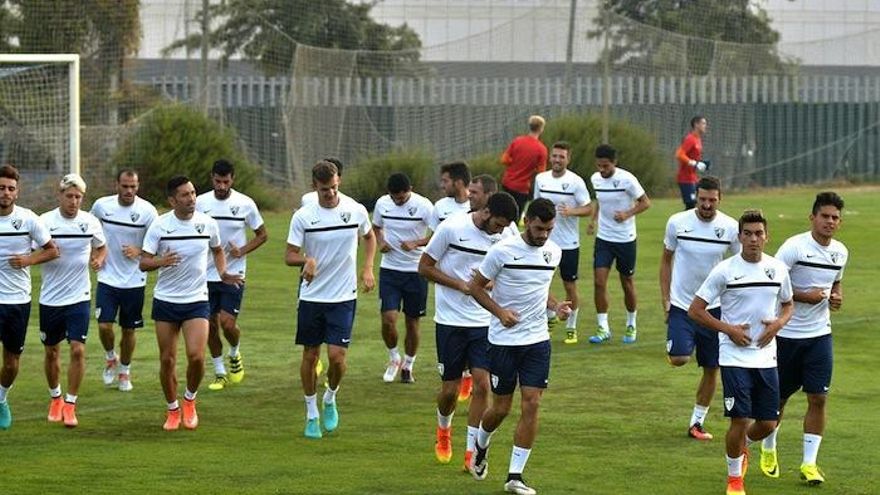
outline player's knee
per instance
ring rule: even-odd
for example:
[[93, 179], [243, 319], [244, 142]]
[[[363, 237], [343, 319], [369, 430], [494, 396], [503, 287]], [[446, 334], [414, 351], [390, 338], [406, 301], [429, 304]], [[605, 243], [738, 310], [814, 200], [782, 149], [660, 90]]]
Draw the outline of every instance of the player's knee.
[[85, 356], [85, 347], [80, 343], [71, 343], [70, 352], [70, 357], [72, 361], [80, 361], [84, 360]]
[[827, 400], [827, 396], [823, 394], [807, 394], [807, 400], [809, 408], [818, 409], [824, 409]]
[[163, 353], [160, 357], [160, 365], [165, 368], [169, 369], [173, 368], [176, 364], [176, 356], [169, 352], [170, 353]]
[[675, 356], [669, 355], [668, 360], [669, 364], [674, 367], [678, 367], [686, 365], [690, 361], [690, 356]]

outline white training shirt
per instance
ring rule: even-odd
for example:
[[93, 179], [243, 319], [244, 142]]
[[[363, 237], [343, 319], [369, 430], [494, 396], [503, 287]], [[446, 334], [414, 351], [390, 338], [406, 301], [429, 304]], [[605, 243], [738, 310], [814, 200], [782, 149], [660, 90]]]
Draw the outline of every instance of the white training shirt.
[[[841, 242], [832, 239], [828, 247], [820, 245], [813, 237], [810, 231], [793, 236], [785, 241], [776, 254], [776, 258], [789, 267], [791, 282], [794, 290], [803, 291], [819, 288], [830, 294], [831, 286], [842, 279], [848, 256], [848, 250]], [[830, 309], [828, 296], [820, 304], [809, 304], [795, 301], [793, 315], [790, 322], [777, 334], [782, 337], [799, 339], [817, 337], [831, 333]]]
[[117, 288], [137, 288], [146, 286], [147, 275], [139, 269], [139, 260], [129, 258], [122, 252], [125, 246], [141, 247], [148, 227], [159, 216], [156, 208], [149, 202], [139, 197], [129, 206], [119, 205], [118, 194], [100, 198], [94, 202], [91, 212], [101, 223], [107, 242], [108, 250], [104, 266], [98, 271], [97, 278], [98, 282]]
[[154, 290], [154, 298], [170, 303], [181, 304], [208, 301], [207, 278], [207, 267], [209, 251], [221, 245], [217, 222], [199, 211], [195, 211], [192, 218], [186, 221], [178, 219], [172, 210], [158, 217], [150, 226], [144, 240], [143, 251], [152, 255], [161, 256], [170, 250], [180, 256], [180, 262], [175, 266], [163, 266], [158, 269], [158, 275]]
[[287, 243], [300, 248], [301, 252], [306, 256], [315, 258], [317, 263], [315, 278], [309, 283], [303, 279], [300, 284], [299, 299], [305, 301], [327, 303], [343, 302], [357, 299], [357, 250], [359, 238], [368, 234], [371, 229], [368, 213], [362, 205], [352, 200], [343, 201], [341, 197], [335, 208], [322, 208], [319, 203], [310, 203], [295, 212], [291, 219]]
[[57, 208], [41, 215], [40, 218], [60, 251], [60, 256], [43, 264], [40, 296], [39, 301], [41, 305], [52, 306], [64, 306], [91, 300], [91, 283], [89, 273], [89, 262], [92, 248], [99, 248], [107, 243], [100, 222], [92, 214], [79, 210], [74, 218], [65, 218]]
[[[490, 235], [476, 226], [471, 215], [459, 214], [451, 217], [440, 224], [428, 243], [424, 254], [435, 260], [437, 269], [449, 276], [461, 280], [470, 281], [491, 246], [506, 236], [512, 235], [507, 228], [500, 234]], [[490, 313], [481, 306], [470, 296], [450, 287], [435, 283], [435, 323], [460, 327], [489, 327]]]
[[[227, 273], [238, 275], [244, 278], [246, 274], [246, 257], [231, 257], [229, 245], [233, 244], [241, 249], [247, 242], [247, 229], [256, 230], [265, 223], [254, 201], [248, 196], [232, 189], [226, 199], [220, 200], [215, 197], [213, 190], [199, 195], [196, 201], [196, 209], [214, 219], [219, 226], [221, 242], [224, 248], [227, 266]], [[208, 255], [208, 262], [207, 281], [212, 282], [220, 282], [221, 278], [214, 265], [213, 256]]]
[[787, 268], [783, 263], [768, 255], [763, 253], [761, 261], [753, 263], [745, 261], [741, 255], [736, 255], [722, 261], [713, 269], [695, 295], [708, 302], [720, 297], [722, 321], [732, 324], [750, 324], [748, 334], [751, 340], [749, 346], [739, 347], [725, 334], [719, 332], [719, 362], [720, 366], [751, 368], [776, 368], [776, 339], [763, 348], [759, 348], [757, 342], [764, 329], [763, 319], [776, 319], [779, 303], [792, 301], [792, 290]]
[[625, 211], [631, 209], [635, 201], [646, 193], [636, 177], [624, 169], [617, 167], [613, 175], [607, 179], [602, 177], [598, 171], [591, 176], [591, 181], [599, 207], [597, 237], [609, 242], [630, 242], [636, 239], [636, 224], [634, 215], [623, 222], [614, 221], [614, 214], [618, 211]]
[[[584, 180], [578, 174], [566, 169], [561, 177], [554, 177], [551, 169], [537, 175], [535, 181], [535, 189], [534, 198], [545, 198], [553, 202], [557, 207], [564, 206], [571, 208], [584, 206], [590, 203], [590, 196]], [[562, 250], [570, 250], [578, 248], [580, 244], [579, 222], [580, 216], [565, 216], [557, 214], [554, 228], [550, 235], [550, 240], [554, 241]]]
[[561, 260], [561, 248], [550, 239], [542, 246], [530, 246], [521, 235], [503, 240], [490, 248], [478, 270], [487, 279], [495, 281], [491, 296], [500, 307], [515, 311], [519, 316], [519, 321], [511, 327], [504, 327], [498, 318], [492, 314], [487, 338], [492, 345], [523, 346], [545, 341], [550, 339], [546, 314], [549, 289], [555, 271]]
[[[674, 251], [670, 287], [670, 303], [674, 306], [685, 311], [689, 308], [695, 294], [714, 266], [718, 264], [726, 255], [739, 253], [741, 248], [738, 238], [738, 221], [717, 210], [715, 217], [710, 222], [700, 219], [695, 208], [671, 215], [667, 223], [664, 240], [665, 249]], [[719, 307], [720, 303], [717, 299], [709, 302], [709, 308]]]
[[51, 239], [48, 229], [34, 212], [14, 204], [11, 214], [4, 216], [0, 216], [0, 300], [0, 304], [23, 304], [31, 302], [31, 284], [30, 267], [16, 269], [9, 264], [9, 258], [18, 255], [29, 255], [34, 245], [41, 247], [47, 244]]
[[414, 241], [425, 237], [433, 211], [433, 205], [428, 199], [416, 193], [412, 192], [407, 202], [399, 206], [395, 204], [390, 195], [384, 195], [377, 200], [373, 213], [372, 220], [374, 226], [381, 229], [386, 242], [391, 250], [382, 254], [381, 268], [389, 269], [404, 272], [417, 272], [420, 257], [425, 248], [419, 247], [410, 251], [406, 251], [401, 248], [401, 243], [405, 241]]
[[429, 225], [432, 231], [436, 231], [439, 224], [451, 216], [460, 213], [467, 213], [471, 211], [469, 199], [459, 204], [454, 197], [445, 197], [440, 199], [434, 204], [433, 213]]

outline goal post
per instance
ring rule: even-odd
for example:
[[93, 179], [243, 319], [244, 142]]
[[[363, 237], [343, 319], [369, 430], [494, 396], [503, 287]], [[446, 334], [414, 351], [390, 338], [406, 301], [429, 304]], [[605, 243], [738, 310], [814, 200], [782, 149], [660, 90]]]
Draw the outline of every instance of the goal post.
[[[0, 54], [0, 122], [0, 126], [8, 126], [11, 119], [21, 123], [25, 127], [34, 126], [24, 130], [32, 141], [47, 141], [50, 158], [45, 158], [64, 168], [66, 172], [80, 173], [80, 56], [76, 54]], [[66, 71], [61, 70], [67, 81], [52, 81], [53, 73], [43, 73], [33, 76], [33, 82], [28, 81], [28, 72], [53, 65], [66, 66]], [[2, 142], [6, 152], [0, 154], [0, 158], [7, 159], [9, 142]], [[65, 138], [46, 135], [60, 132], [66, 132]], [[23, 101], [17, 101], [16, 91], [21, 91]], [[28, 104], [36, 107], [30, 114]], [[36, 87], [41, 83], [47, 86], [43, 88]], [[52, 150], [53, 144], [61, 150]], [[11, 84], [4, 84], [4, 80], [10, 80]], [[0, 139], [6, 140], [1, 134]]]

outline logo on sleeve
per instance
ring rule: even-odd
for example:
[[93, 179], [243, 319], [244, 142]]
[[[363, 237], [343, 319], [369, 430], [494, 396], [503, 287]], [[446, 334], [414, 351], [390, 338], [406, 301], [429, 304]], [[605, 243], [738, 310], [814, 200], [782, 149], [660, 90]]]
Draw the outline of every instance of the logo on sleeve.
[[21, 227], [23, 223], [23, 221], [19, 218], [14, 218], [11, 223], [14, 229], [19, 230]]
[[545, 251], [547, 250], [543, 251], [542, 250], [542, 255], [545, 262], [545, 263], [549, 264], [551, 261], [552, 257], [552, 253], [549, 251]]
[[771, 267], [767, 267], [764, 271], [767, 277], [772, 280], [775, 278], [776, 273], [775, 269]]
[[724, 237], [725, 231], [725, 229], [721, 227], [715, 227], [714, 231], [716, 236], [716, 237], [720, 239]]
[[351, 213], [349, 212], [341, 212], [340, 214], [340, 218], [341, 218], [343, 222], [347, 223], [350, 221], [351, 217]]
[[140, 215], [138, 212], [134, 212], [134, 211], [130, 213], [130, 218], [132, 222], [136, 222], [140, 217]]
[[205, 228], [205, 224], [201, 223], [197, 223], [194, 227], [197, 233], [201, 234], [204, 232]]
[[229, 208], [232, 215], [238, 215], [238, 214], [240, 210], [240, 206], [230, 206], [230, 208]]

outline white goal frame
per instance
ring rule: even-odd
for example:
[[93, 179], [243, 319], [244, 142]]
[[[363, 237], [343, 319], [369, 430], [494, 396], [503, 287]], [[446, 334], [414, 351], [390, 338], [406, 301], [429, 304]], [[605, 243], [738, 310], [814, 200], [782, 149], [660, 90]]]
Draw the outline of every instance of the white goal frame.
[[70, 161], [70, 172], [80, 174], [80, 56], [76, 54], [0, 54], [0, 63], [68, 63], [69, 83], [69, 124], [68, 141]]

